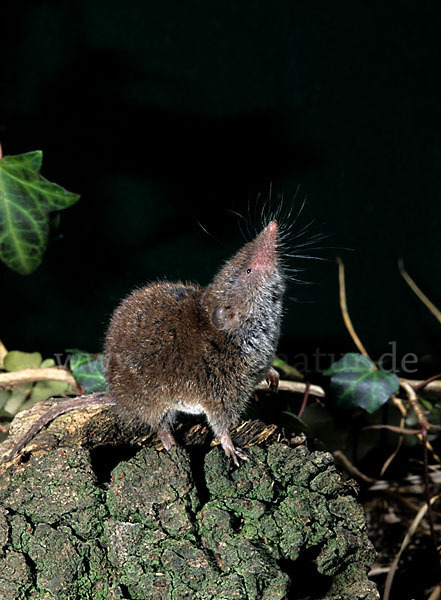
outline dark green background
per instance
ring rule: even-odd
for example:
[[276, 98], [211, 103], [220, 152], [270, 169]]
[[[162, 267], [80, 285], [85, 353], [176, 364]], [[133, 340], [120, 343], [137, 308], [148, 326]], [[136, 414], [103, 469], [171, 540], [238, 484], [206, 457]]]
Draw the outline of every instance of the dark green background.
[[[441, 307], [440, 109], [440, 3], [402, 2], [184, 2], [58, 1], [16, 3], [2, 10], [0, 136], [5, 155], [40, 149], [44, 150], [43, 175], [82, 195], [79, 204], [63, 212], [42, 265], [31, 277], [21, 277], [0, 266], [1, 308], [0, 337], [9, 349], [40, 350], [47, 356], [73, 346], [100, 351], [107, 321], [117, 302], [133, 288], [158, 277], [208, 282], [223, 260], [242, 244], [237, 218], [228, 209], [247, 214], [247, 207], [273, 183], [274, 197], [283, 192], [288, 205], [300, 184], [296, 203], [308, 196], [301, 225], [314, 218], [330, 236], [321, 254], [332, 261], [324, 264], [310, 261], [305, 277], [318, 285], [290, 287], [289, 294], [300, 302], [288, 301], [281, 352], [291, 357], [302, 351], [340, 352], [354, 349], [339, 314], [335, 254], [342, 254], [346, 265], [349, 308], [358, 333], [373, 357], [390, 350], [389, 342], [396, 340], [399, 356], [411, 351], [421, 355], [440, 352], [441, 326], [415, 298], [397, 272], [397, 257], [403, 257], [409, 272], [437, 305]], [[205, 235], [198, 221], [216, 238]]]

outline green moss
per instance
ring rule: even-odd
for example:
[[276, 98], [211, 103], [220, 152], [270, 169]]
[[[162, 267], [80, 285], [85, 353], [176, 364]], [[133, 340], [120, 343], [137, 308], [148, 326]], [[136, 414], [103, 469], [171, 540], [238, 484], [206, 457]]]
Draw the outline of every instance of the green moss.
[[134, 600], [209, 600], [213, 598], [229, 600], [281, 600], [287, 597], [292, 586], [290, 566], [298, 560], [308, 560], [308, 550], [313, 549], [315, 570], [330, 578], [330, 589], [321, 598], [328, 600], [349, 597], [352, 589], [366, 600], [374, 600], [377, 593], [365, 577], [375, 553], [366, 537], [364, 515], [326, 453], [309, 453], [304, 446], [293, 448], [283, 444], [275, 444], [266, 449], [256, 447], [249, 450], [250, 460], [236, 468], [218, 446], [207, 454], [203, 473], [193, 467], [190, 457], [181, 447], [162, 453], [148, 447], [115, 468], [107, 491], [99, 487], [91, 467], [88, 453], [81, 449], [60, 450], [33, 457], [14, 474], [9, 473], [0, 483], [0, 594], [1, 600], [44, 599], [93, 600], [127, 598]]

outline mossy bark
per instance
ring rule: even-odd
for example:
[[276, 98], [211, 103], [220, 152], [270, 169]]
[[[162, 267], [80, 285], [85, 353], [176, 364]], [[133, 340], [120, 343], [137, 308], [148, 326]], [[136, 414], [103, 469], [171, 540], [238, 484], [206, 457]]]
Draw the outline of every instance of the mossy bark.
[[310, 452], [301, 439], [274, 441], [283, 437], [273, 427], [265, 437], [263, 424], [259, 429], [267, 444], [248, 448], [250, 459], [236, 468], [219, 447], [207, 449], [199, 445], [172, 448], [168, 453], [149, 446], [131, 454], [131, 458], [116, 463], [108, 478], [86, 448], [66, 445], [46, 452], [38, 451], [26, 460], [5, 465], [0, 484], [0, 599], [5, 600], [91, 599], [178, 600], [238, 599], [243, 600], [321, 599], [332, 600], [374, 599], [378, 597], [375, 587], [366, 574], [376, 554], [367, 537], [364, 515], [354, 496], [354, 487], [343, 480], [334, 467], [332, 456], [323, 452]]

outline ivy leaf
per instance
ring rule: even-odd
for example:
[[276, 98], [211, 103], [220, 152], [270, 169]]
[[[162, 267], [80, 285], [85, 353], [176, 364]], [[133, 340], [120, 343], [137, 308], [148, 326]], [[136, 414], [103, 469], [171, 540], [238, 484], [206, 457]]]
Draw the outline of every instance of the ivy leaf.
[[38, 352], [29, 353], [20, 351], [11, 351], [6, 354], [4, 361], [4, 369], [9, 372], [18, 371], [24, 369], [33, 368], [37, 368], [41, 366], [42, 360], [42, 355]]
[[14, 417], [14, 415], [3, 409], [0, 409], [0, 421], [12, 421]]
[[373, 413], [385, 403], [393, 393], [397, 392], [399, 388], [399, 378], [394, 374], [375, 369], [375, 365], [365, 356], [354, 353], [348, 353], [341, 359], [333, 364], [323, 375], [331, 376], [331, 388], [337, 396], [337, 402], [342, 408], [349, 409], [357, 407], [365, 409], [369, 413]]
[[296, 368], [290, 365], [285, 361], [279, 357], [275, 356], [272, 363], [274, 367], [282, 371], [287, 378], [299, 381], [303, 381], [304, 377]]
[[32, 389], [30, 398], [33, 404], [37, 402], [44, 401], [50, 398], [72, 393], [70, 386], [66, 382], [52, 381], [48, 380], [46, 381], [42, 381], [35, 383]]
[[289, 425], [292, 425], [292, 428], [295, 432], [304, 433], [311, 437], [312, 437], [310, 428], [307, 424], [294, 413], [290, 411], [283, 411], [283, 413], [290, 417], [293, 421], [293, 423]]
[[4, 157], [8, 159], [14, 158], [21, 157], [22, 165], [29, 170], [37, 173], [40, 171], [42, 164], [42, 151], [33, 151], [21, 155], [17, 155], [14, 157]]
[[85, 388], [86, 393], [99, 392], [108, 391], [104, 373], [104, 359], [103, 355], [96, 356], [91, 354], [83, 353], [76, 355], [72, 355], [70, 359], [70, 367], [76, 381]]
[[0, 260], [13, 270], [23, 275], [30, 274], [39, 266], [47, 246], [49, 231], [49, 213], [67, 208], [77, 202], [80, 196], [70, 192], [58, 185], [50, 182], [41, 176], [42, 151], [35, 151], [19, 155], [3, 157], [0, 161]]
[[11, 394], [11, 392], [9, 391], [4, 391], [0, 390], [0, 409], [4, 407], [9, 398]]
[[4, 406], [4, 409], [8, 412], [14, 415], [19, 411], [29, 396], [31, 392], [33, 384], [31, 383], [26, 383], [14, 387], [12, 391], [10, 396]]
[[93, 354], [83, 350], [79, 349], [66, 349], [65, 351], [68, 355], [69, 362], [71, 371], [74, 373], [81, 365], [91, 362], [98, 358], [99, 354]]

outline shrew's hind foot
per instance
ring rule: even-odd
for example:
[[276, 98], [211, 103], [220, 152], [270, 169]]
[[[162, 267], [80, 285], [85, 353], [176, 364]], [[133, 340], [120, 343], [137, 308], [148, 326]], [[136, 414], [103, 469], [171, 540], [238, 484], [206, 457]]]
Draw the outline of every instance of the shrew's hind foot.
[[219, 440], [226, 455], [231, 458], [236, 466], [239, 466], [239, 459], [246, 461], [250, 460], [244, 451], [240, 449], [235, 447], [231, 439], [229, 432], [226, 432], [219, 436]]
[[162, 443], [165, 450], [169, 450], [173, 445], [176, 445], [176, 441], [174, 437], [171, 432], [169, 425], [163, 425], [158, 429], [157, 434]]

